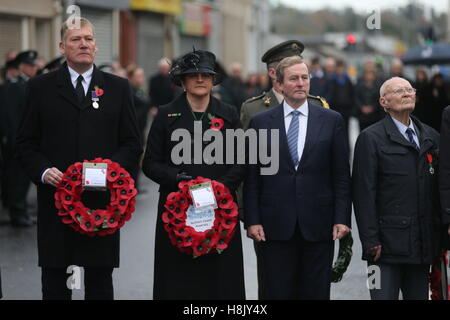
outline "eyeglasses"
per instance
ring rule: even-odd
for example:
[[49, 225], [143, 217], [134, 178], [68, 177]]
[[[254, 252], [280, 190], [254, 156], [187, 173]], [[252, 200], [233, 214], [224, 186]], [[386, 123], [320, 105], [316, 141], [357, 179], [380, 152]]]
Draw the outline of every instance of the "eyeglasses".
[[414, 94], [416, 93], [416, 89], [414, 88], [401, 88], [391, 91], [393, 93], [397, 95], [404, 95], [405, 93], [405, 92], [409, 94]]

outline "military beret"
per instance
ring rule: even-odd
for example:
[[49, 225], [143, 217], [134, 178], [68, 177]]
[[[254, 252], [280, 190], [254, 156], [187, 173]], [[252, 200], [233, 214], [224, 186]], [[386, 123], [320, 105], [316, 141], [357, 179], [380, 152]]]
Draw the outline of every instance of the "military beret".
[[17, 54], [16, 58], [14, 60], [17, 66], [18, 65], [21, 63], [25, 63], [28, 64], [33, 65], [37, 62], [36, 61], [38, 55], [37, 51], [31, 50], [26, 50], [28, 51], [23, 51]]
[[277, 45], [271, 48], [263, 55], [261, 59], [263, 63], [270, 64], [270, 63], [282, 60], [284, 58], [292, 56], [300, 56], [304, 49], [304, 45], [300, 41], [294, 40], [288, 40]]

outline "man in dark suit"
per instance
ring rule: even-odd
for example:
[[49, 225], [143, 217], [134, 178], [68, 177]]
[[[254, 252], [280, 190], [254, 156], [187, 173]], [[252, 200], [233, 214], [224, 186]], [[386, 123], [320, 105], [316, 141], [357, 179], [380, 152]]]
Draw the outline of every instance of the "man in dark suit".
[[[112, 278], [113, 268], [119, 266], [119, 232], [106, 236], [88, 237], [78, 233], [62, 223], [55, 207], [54, 192], [68, 166], [76, 162], [101, 157], [117, 162], [127, 170], [136, 165], [142, 149], [130, 88], [128, 81], [113, 75], [99, 71], [93, 63], [97, 51], [94, 27], [88, 20], [81, 18], [79, 28], [69, 28], [70, 24], [66, 22], [62, 25], [61, 34], [60, 50], [67, 62], [57, 71], [47, 73], [29, 81], [27, 90], [25, 115], [19, 129], [17, 141], [17, 156], [32, 181], [37, 185], [38, 199], [38, 242], [39, 264], [42, 269], [42, 290], [44, 299], [71, 299], [71, 292], [66, 286], [68, 266], [75, 265], [85, 268], [85, 298], [90, 300], [101, 299], [113, 299], [113, 285]], [[104, 208], [109, 202], [109, 192], [92, 192], [84, 191], [83, 196], [84, 204], [91, 209]], [[98, 102], [91, 99], [91, 92], [97, 87], [104, 91]]]
[[277, 66], [277, 81], [281, 86], [285, 101], [276, 107], [252, 117], [249, 128], [254, 130], [269, 129], [269, 134], [267, 140], [268, 150], [271, 150], [271, 136], [274, 130], [279, 130], [279, 146], [274, 148], [279, 151], [279, 168], [277, 174], [265, 175], [260, 174], [261, 164], [249, 165], [244, 185], [244, 221], [248, 236], [261, 243], [259, 255], [264, 286], [260, 299], [329, 299], [334, 242], [348, 233], [351, 220], [350, 176], [346, 130], [342, 116], [336, 112], [307, 102], [309, 87], [309, 74], [307, 66], [299, 56], [284, 58]]
[[380, 104], [388, 115], [383, 119], [364, 130], [359, 136], [356, 142], [353, 165], [353, 200], [356, 218], [363, 251], [363, 258], [370, 268], [369, 277], [374, 280], [369, 281], [370, 296], [374, 300], [398, 300], [400, 289], [404, 300], [428, 300], [429, 292], [429, 280], [428, 275], [430, 267], [440, 253], [442, 229], [439, 202], [437, 171], [439, 135], [436, 131], [411, 115], [415, 105], [415, 90], [406, 79], [395, 77], [384, 82], [380, 89]]

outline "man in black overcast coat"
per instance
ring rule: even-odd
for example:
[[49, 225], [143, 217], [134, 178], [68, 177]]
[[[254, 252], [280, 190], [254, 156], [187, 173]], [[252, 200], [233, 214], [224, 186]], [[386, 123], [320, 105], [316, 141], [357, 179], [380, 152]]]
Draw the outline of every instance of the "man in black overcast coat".
[[363, 259], [380, 272], [376, 273], [380, 278], [380, 287], [370, 288], [371, 299], [398, 300], [400, 289], [404, 299], [415, 299], [428, 300], [429, 284], [428, 275], [430, 266], [441, 251], [440, 235], [442, 231], [440, 214], [437, 172], [439, 134], [433, 129], [411, 116], [415, 105], [415, 91], [406, 79], [395, 77], [385, 81], [380, 90], [380, 103], [388, 114], [385, 118], [364, 130], [359, 136], [355, 148], [353, 167], [353, 198], [355, 213], [363, 251]]
[[[45, 74], [29, 81], [26, 99], [26, 112], [18, 132], [17, 145], [17, 156], [32, 181], [37, 185], [38, 199], [38, 242], [39, 264], [42, 269], [43, 299], [71, 299], [71, 292], [66, 285], [68, 266], [75, 265], [85, 268], [85, 299], [113, 299], [113, 289], [112, 274], [114, 268], [119, 266], [119, 231], [112, 235], [89, 237], [78, 233], [62, 223], [55, 207], [54, 195], [56, 186], [61, 180], [63, 173], [73, 163], [85, 160], [92, 160], [98, 157], [107, 158], [118, 163], [128, 170], [136, 165], [142, 149], [130, 88], [128, 81], [113, 75], [99, 71], [93, 63], [97, 51], [94, 28], [88, 20], [81, 19], [80, 28], [69, 29], [66, 21], [61, 29], [60, 51], [66, 58], [67, 62], [59, 70]], [[105, 207], [109, 200], [109, 192], [85, 192], [83, 199], [86, 206], [92, 209]], [[99, 99], [99, 107], [95, 108], [91, 99], [91, 92], [95, 87], [103, 89], [104, 93]], [[83, 87], [80, 94], [79, 81]]]

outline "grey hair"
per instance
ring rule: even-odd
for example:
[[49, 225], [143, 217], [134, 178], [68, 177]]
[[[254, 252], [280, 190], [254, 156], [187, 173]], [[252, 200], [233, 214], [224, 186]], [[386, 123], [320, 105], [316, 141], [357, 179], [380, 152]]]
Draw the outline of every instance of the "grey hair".
[[276, 68], [276, 78], [277, 82], [282, 83], [284, 78], [284, 73], [285, 69], [294, 65], [304, 63], [304, 59], [299, 56], [291, 56], [285, 58], [280, 61]]
[[[69, 26], [73, 23], [69, 23], [71, 22], [73, 18], [70, 18], [63, 22], [63, 23], [60, 30], [61, 41], [64, 42], [67, 35], [68, 30], [73, 29]], [[74, 19], [80, 19], [80, 25], [79, 23], [80, 28], [87, 26], [91, 28], [94, 36], [95, 38], [95, 29], [93, 25], [88, 19], [81, 17], [77, 18], [77, 17]]]

